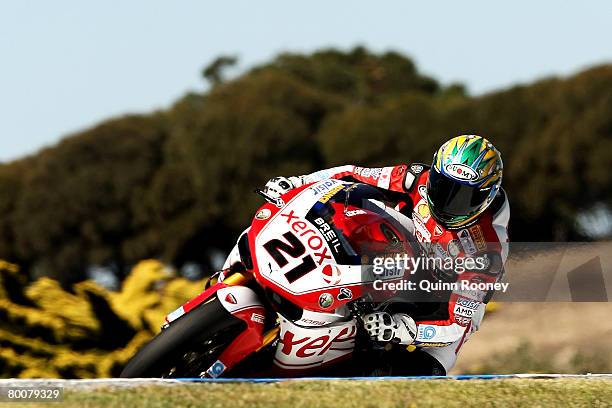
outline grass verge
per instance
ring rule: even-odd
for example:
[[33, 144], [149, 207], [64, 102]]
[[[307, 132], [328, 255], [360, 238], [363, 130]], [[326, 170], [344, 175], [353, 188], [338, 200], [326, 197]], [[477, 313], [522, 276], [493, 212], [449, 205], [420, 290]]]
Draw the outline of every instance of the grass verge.
[[[300, 381], [266, 384], [255, 384], [243, 383], [167, 385], [85, 389], [66, 389], [63, 403], [57, 405], [28, 403], [29, 407], [47, 407], [54, 406], [87, 408], [94, 407], [211, 407], [253, 408], [262, 407], [286, 408], [317, 407], [453, 407], [477, 406], [482, 407], [531, 407], [566, 406], [587, 407], [610, 406], [612, 399], [612, 381], [603, 379], [504, 379], [500, 380], [481, 380], [459, 381], [455, 380], [391, 381]], [[15, 403], [6, 403], [2, 406], [15, 407]]]

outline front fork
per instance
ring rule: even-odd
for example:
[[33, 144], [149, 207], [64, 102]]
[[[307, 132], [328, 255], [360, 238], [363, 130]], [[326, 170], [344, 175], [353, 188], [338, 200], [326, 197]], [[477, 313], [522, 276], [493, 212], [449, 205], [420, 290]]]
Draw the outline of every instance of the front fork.
[[241, 361], [253, 353], [260, 351], [278, 338], [279, 328], [274, 327], [263, 334], [266, 311], [255, 291], [246, 286], [253, 276], [239, 272], [234, 272], [222, 281], [214, 284], [167, 316], [165, 326], [204, 302], [212, 301], [216, 298], [227, 312], [236, 318], [241, 320], [246, 324], [246, 328], [227, 346], [217, 359], [201, 376], [216, 378], [233, 368]]
[[[222, 282], [228, 286], [244, 285], [254, 278], [250, 275], [246, 275], [240, 272], [236, 272], [225, 278]], [[278, 337], [280, 331], [280, 327], [277, 323], [275, 326], [268, 330], [263, 334], [262, 343], [256, 351], [257, 352], [266, 347], [275, 341]]]

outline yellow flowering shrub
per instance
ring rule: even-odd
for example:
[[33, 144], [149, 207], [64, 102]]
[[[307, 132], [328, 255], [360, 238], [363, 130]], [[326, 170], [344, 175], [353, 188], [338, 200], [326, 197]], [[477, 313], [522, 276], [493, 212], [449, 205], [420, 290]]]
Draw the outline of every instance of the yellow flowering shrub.
[[172, 270], [155, 260], [145, 260], [136, 265], [124, 281], [119, 292], [109, 292], [92, 281], [79, 282], [66, 292], [56, 280], [45, 278], [29, 283], [17, 266], [0, 260], [0, 365], [3, 377], [40, 378], [64, 377], [69, 378], [95, 378], [115, 376], [136, 351], [158, 331], [165, 315], [201, 291], [205, 281], [192, 282], [174, 275]]

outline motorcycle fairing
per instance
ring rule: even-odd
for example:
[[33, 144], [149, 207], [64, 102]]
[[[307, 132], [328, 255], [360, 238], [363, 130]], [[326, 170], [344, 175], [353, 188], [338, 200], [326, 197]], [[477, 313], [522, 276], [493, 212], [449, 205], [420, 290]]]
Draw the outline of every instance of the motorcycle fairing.
[[[281, 295], [301, 309], [329, 313], [360, 297], [367, 285], [378, 278], [370, 275], [368, 280], [361, 263], [361, 259], [347, 239], [334, 223], [330, 213], [347, 215], [333, 218], [340, 222], [345, 230], [359, 229], [359, 225], [369, 223], [378, 226], [382, 219], [401, 228], [398, 222], [383, 212], [380, 205], [366, 201], [367, 210], [353, 205], [348, 200], [354, 184], [337, 180], [326, 180], [298, 188], [282, 196], [284, 207], [280, 208], [268, 203], [262, 207], [254, 219], [248, 234], [249, 256], [252, 260], [254, 274], [259, 284]], [[331, 200], [336, 195], [347, 199]], [[362, 238], [366, 242], [369, 237], [366, 233]]]
[[281, 316], [280, 320], [280, 335], [273, 363], [282, 370], [291, 372], [291, 375], [316, 370], [344, 359], [350, 358], [354, 348], [357, 331], [357, 323], [355, 319], [339, 322], [323, 327], [302, 327]]

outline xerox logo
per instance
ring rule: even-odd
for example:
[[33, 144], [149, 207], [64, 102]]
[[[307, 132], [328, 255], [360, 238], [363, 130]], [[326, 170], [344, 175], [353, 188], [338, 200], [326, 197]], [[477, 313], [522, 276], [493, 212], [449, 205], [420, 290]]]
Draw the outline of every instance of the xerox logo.
[[336, 343], [345, 342], [354, 338], [356, 334], [356, 327], [355, 325], [343, 329], [333, 337], [329, 335], [323, 335], [316, 337], [304, 336], [306, 337], [300, 337], [289, 330], [286, 331], [280, 341], [282, 345], [281, 352], [288, 356], [293, 355], [299, 358], [307, 358], [316, 355], [321, 356], [327, 352]]
[[[280, 217], [285, 217], [287, 224], [289, 224], [291, 230], [296, 233], [299, 238], [305, 241], [307, 246], [313, 251], [318, 265], [322, 264], [324, 260], [329, 259], [331, 260], [331, 256], [328, 253], [328, 249], [324, 243], [325, 241], [315, 229], [311, 228], [307, 222], [299, 218], [293, 210], [287, 213], [282, 213]], [[286, 236], [287, 234], [282, 235]]]

